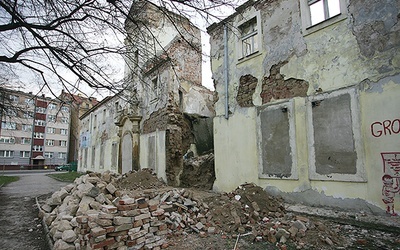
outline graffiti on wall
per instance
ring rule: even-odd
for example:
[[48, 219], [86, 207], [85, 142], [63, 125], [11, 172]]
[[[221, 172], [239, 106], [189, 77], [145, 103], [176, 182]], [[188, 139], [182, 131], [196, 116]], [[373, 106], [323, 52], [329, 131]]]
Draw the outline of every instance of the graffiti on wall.
[[400, 152], [382, 152], [381, 155], [383, 163], [383, 173], [382, 180], [383, 184], [382, 191], [382, 200], [386, 206], [386, 213], [387, 213], [393, 216], [398, 216], [394, 209], [394, 200], [396, 193], [400, 193]]
[[379, 137], [389, 135], [399, 134], [400, 132], [400, 119], [396, 119], [392, 120], [385, 120], [381, 122], [379, 121], [373, 122], [370, 127], [371, 131], [371, 134], [375, 137]]

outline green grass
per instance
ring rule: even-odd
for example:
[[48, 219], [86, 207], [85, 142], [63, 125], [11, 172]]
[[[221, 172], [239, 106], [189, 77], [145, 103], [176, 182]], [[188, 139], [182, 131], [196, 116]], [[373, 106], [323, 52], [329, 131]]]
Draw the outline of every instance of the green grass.
[[0, 175], [0, 186], [6, 185], [7, 184], [18, 180], [20, 178], [16, 176], [6, 176]]
[[82, 173], [80, 173], [72, 171], [73, 172], [67, 172], [54, 174], [50, 174], [46, 175], [48, 176], [59, 181], [68, 182], [73, 182], [74, 180], [84, 174]]

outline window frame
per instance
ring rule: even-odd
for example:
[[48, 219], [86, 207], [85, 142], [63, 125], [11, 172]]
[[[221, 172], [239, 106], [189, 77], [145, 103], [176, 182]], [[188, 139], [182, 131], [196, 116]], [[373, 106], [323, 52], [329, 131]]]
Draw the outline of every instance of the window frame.
[[[60, 134], [63, 135], [68, 135], [68, 129], [62, 129], [64, 128], [60, 129]], [[66, 132], [63, 132], [64, 131]]]
[[29, 151], [20, 151], [20, 158], [30, 158], [31, 156], [31, 152]]
[[16, 130], [17, 128], [17, 123], [15, 122], [9, 122], [3, 121], [1, 125], [1, 129], [10, 130]]
[[46, 146], [54, 146], [55, 144], [55, 140], [53, 139], [46, 139]]
[[43, 146], [41, 145], [33, 145], [32, 147], [32, 151], [35, 152], [43, 152]]
[[[262, 54], [263, 45], [262, 40], [262, 33], [261, 16], [260, 11], [253, 11], [251, 14], [236, 23], [235, 26], [240, 34], [237, 38], [237, 59], [238, 63], [240, 63], [247, 60], [255, 57], [261, 54]], [[247, 55], [243, 55], [243, 40], [254, 36], [257, 41], [258, 48], [251, 53]], [[256, 31], [254, 31], [250, 33], [243, 36], [242, 37], [242, 32], [243, 28], [254, 21], [255, 23]]]
[[66, 159], [67, 155], [67, 153], [65, 152], [58, 152], [58, 159]]
[[31, 138], [26, 137], [22, 137], [21, 140], [21, 144], [31, 144], [32, 140]]
[[15, 144], [15, 137], [5, 136], [1, 136], [0, 139], [0, 143], [5, 144]]
[[27, 132], [31, 132], [33, 128], [34, 127], [30, 124], [22, 124], [21, 130]]
[[[358, 182], [366, 182], [367, 180], [364, 165], [364, 159], [363, 146], [361, 138], [360, 123], [359, 111], [360, 112], [358, 101], [359, 95], [358, 90], [355, 87], [347, 88], [308, 97], [306, 102], [307, 116], [307, 134], [308, 146], [309, 180], [335, 181]], [[350, 94], [350, 109], [352, 125], [353, 138], [355, 150], [357, 158], [356, 165], [356, 174], [351, 174], [333, 173], [331, 174], [318, 174], [316, 168], [315, 156], [313, 118], [312, 114], [313, 102], [317, 102], [326, 99], [339, 96], [345, 94]]]
[[[298, 180], [297, 155], [297, 147], [294, 139], [290, 139], [296, 137], [295, 121], [294, 110], [294, 100], [286, 100], [279, 102], [268, 105], [264, 105], [259, 107], [257, 111], [257, 122], [259, 125], [257, 131], [257, 143], [259, 152], [258, 157], [259, 162], [258, 171], [258, 178], [263, 179], [279, 179]], [[270, 174], [264, 174], [263, 154], [262, 149], [262, 142], [263, 142], [261, 126], [261, 112], [271, 110], [275, 110], [277, 109], [285, 109], [288, 114], [289, 132], [289, 143], [291, 150], [290, 154], [292, 159], [291, 174], [290, 176], [286, 177], [275, 176]]]
[[14, 156], [14, 151], [12, 150], [0, 150], [0, 158], [13, 158]]
[[49, 103], [48, 105], [48, 109], [51, 110], [57, 109], [57, 105], [54, 103]]
[[[340, 8], [340, 13], [334, 16], [329, 17], [322, 21], [313, 25], [311, 23], [311, 13], [310, 9], [309, 0], [300, 0], [300, 11], [302, 23], [302, 28], [303, 34], [304, 36], [308, 35], [317, 31], [333, 24], [341, 21], [347, 18], [347, 13], [348, 13], [346, 5], [346, 0], [339, 0]], [[315, 3], [319, 1], [327, 1], [325, 0], [317, 0], [312, 2]]]
[[54, 158], [54, 152], [52, 152], [46, 151], [48, 152], [44, 152], [44, 157], [48, 159], [50, 159]]
[[60, 140], [59, 142], [59, 146], [62, 147], [67, 147], [67, 141], [65, 140]]

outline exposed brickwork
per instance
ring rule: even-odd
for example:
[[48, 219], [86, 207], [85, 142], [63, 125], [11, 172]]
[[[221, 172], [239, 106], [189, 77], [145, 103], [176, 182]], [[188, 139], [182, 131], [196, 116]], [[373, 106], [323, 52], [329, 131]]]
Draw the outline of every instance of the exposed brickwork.
[[300, 96], [304, 98], [307, 94], [307, 92], [309, 85], [309, 83], [303, 80], [297, 79], [292, 78], [285, 80], [283, 75], [280, 74], [280, 68], [287, 62], [284, 62], [277, 65], [272, 66], [270, 72], [270, 76], [263, 79], [262, 87], [262, 91], [260, 95], [262, 99], [262, 103], [265, 104], [273, 100], [284, 99], [296, 97]]
[[[168, 184], [176, 186], [179, 184], [177, 177], [183, 166], [183, 156], [189, 148], [191, 143], [193, 142], [193, 136], [190, 131], [190, 121], [187, 121], [176, 105], [170, 104], [165, 108], [161, 109], [151, 114], [150, 118], [143, 122], [143, 134], [154, 132], [157, 129], [166, 131], [166, 172]], [[171, 103], [175, 103], [172, 100]]]
[[257, 85], [258, 79], [255, 77], [251, 75], [245, 75], [240, 77], [239, 87], [238, 92], [236, 99], [238, 103], [241, 107], [249, 107], [254, 106], [253, 102], [252, 101], [252, 96], [255, 91]]

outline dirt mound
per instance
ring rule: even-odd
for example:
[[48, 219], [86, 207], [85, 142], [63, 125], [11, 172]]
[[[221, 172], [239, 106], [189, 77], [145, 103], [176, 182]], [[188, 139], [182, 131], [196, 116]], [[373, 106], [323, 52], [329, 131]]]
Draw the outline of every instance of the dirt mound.
[[120, 189], [132, 190], [135, 189], [135, 190], [140, 189], [151, 189], [165, 187], [165, 183], [158, 179], [155, 173], [150, 169], [143, 169], [139, 171], [136, 171], [124, 174], [116, 183], [115, 186]]
[[180, 177], [181, 187], [191, 187], [203, 190], [211, 190], [213, 186], [215, 180], [214, 159], [214, 153], [208, 154], [196, 157], [189, 157], [184, 159], [183, 171]]

